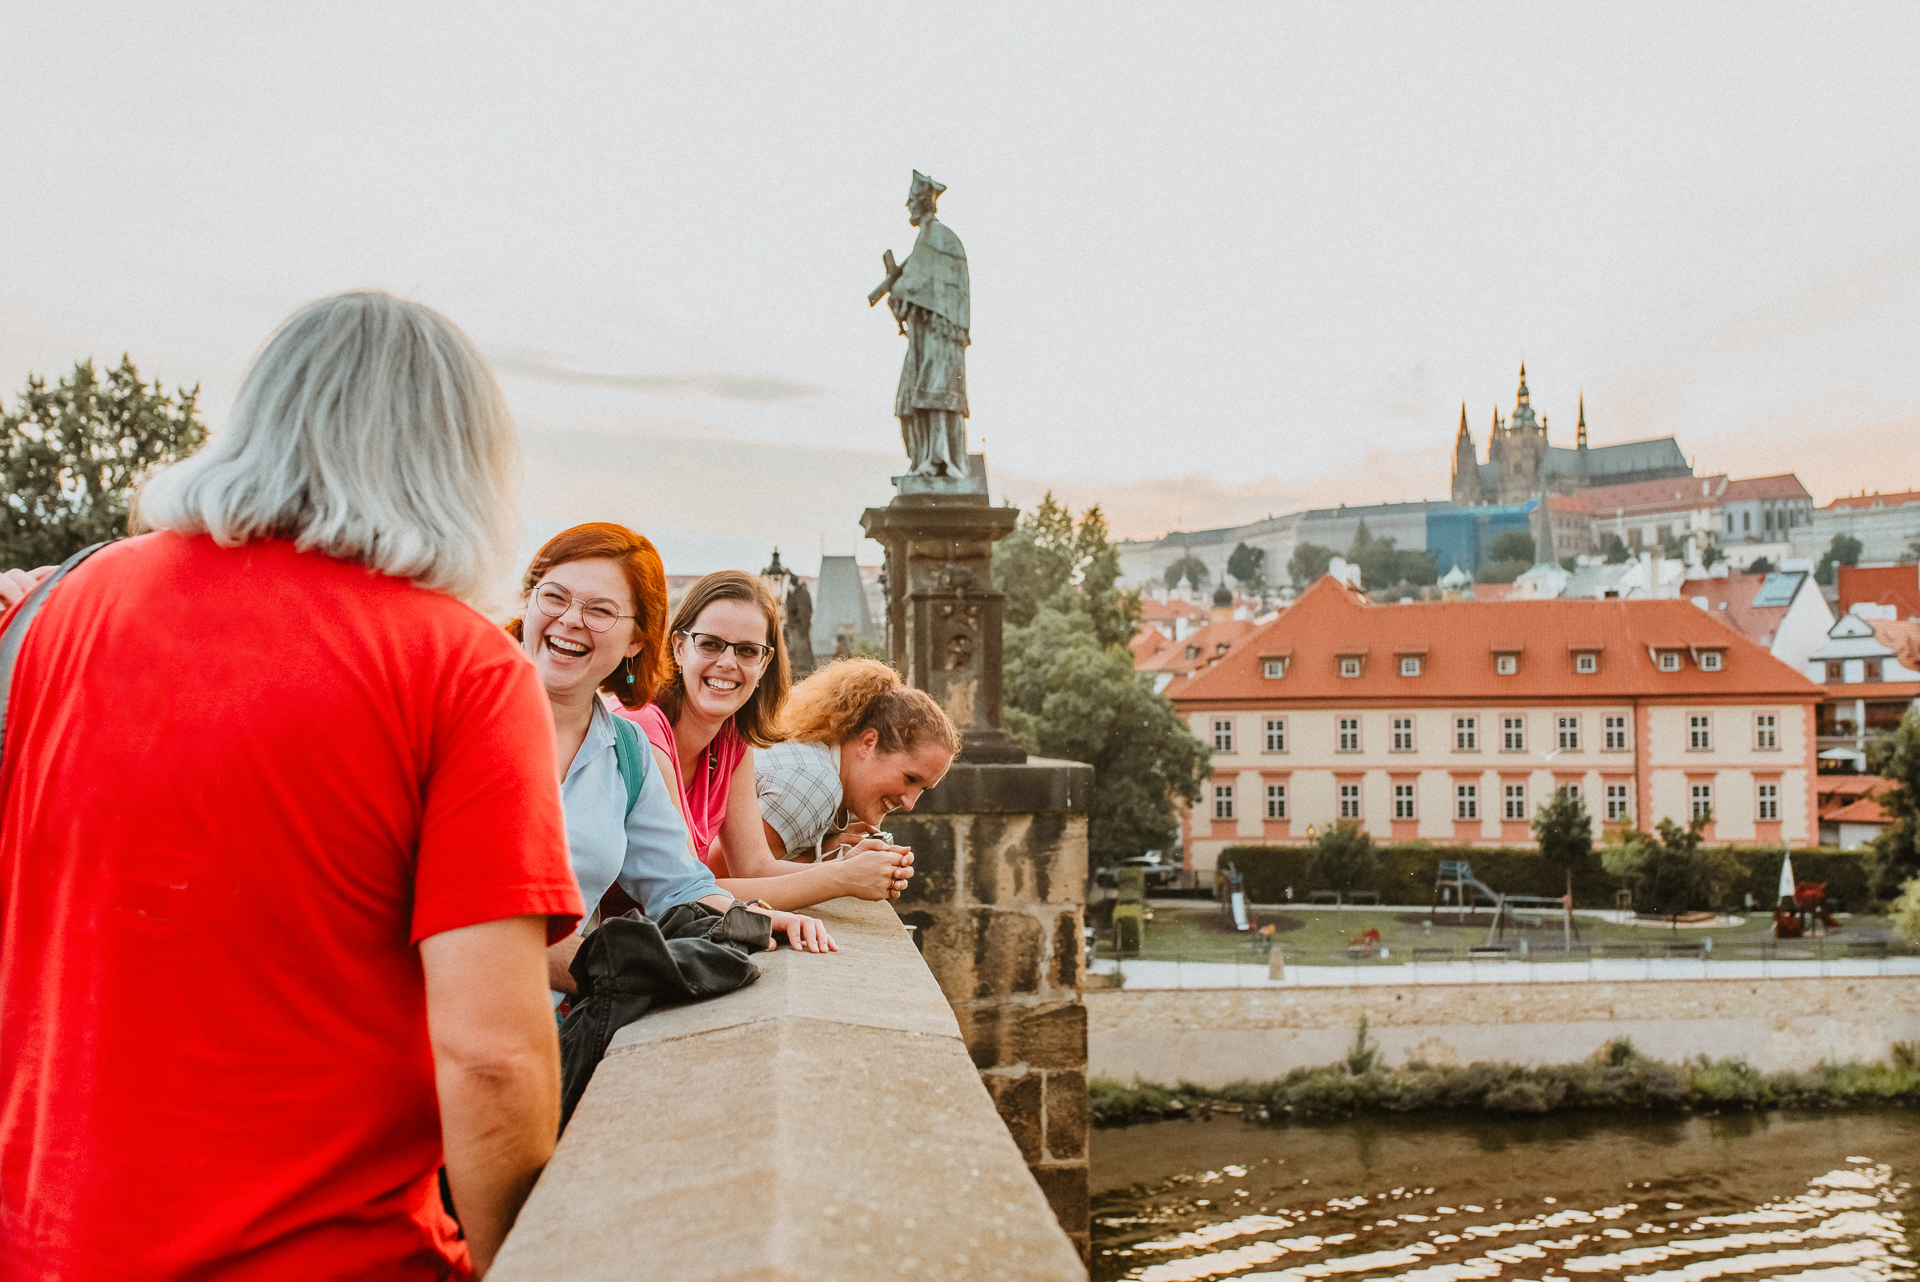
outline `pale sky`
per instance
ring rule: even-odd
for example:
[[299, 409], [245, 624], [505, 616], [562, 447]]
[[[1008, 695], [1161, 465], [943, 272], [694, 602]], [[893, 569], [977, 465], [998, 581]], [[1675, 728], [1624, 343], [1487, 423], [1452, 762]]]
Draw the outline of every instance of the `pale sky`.
[[914, 167], [949, 185], [939, 213], [967, 246], [973, 281], [972, 446], [988, 455], [995, 492], [1025, 506], [1051, 486], [1078, 506], [1102, 500], [1123, 535], [1225, 524], [1314, 504], [1442, 497], [1461, 401], [1480, 442], [1522, 359], [1556, 442], [1569, 445], [1582, 389], [1594, 444], [1673, 433], [1703, 471], [1798, 472], [1817, 497], [1920, 486], [1920, 6], [1903, 5], [638, 5], [466, 6], [336, 3], [325, 6], [29, 5], [10, 0], [0, 107], [0, 397], [89, 355], [202, 388], [216, 430], [250, 352], [302, 300], [348, 287], [381, 286], [442, 308], [493, 356], [525, 437], [531, 524], [620, 519], [656, 537], [676, 572], [759, 566], [774, 543], [803, 570], [824, 550], [876, 559], [857, 522], [904, 463], [891, 403], [904, 343], [884, 310], [865, 306], [884, 251], [912, 245], [902, 202]]

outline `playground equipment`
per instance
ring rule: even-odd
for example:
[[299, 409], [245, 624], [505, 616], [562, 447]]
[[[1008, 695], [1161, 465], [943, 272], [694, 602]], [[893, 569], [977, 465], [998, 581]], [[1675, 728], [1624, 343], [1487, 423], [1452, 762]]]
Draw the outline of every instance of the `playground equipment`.
[[1571, 910], [1571, 893], [1561, 897], [1511, 894], [1495, 890], [1474, 876], [1469, 861], [1445, 859], [1439, 863], [1432, 905], [1436, 909], [1446, 904], [1446, 895], [1452, 895], [1452, 905], [1468, 917], [1477, 912], [1476, 897], [1483, 898], [1491, 905], [1492, 911], [1488, 934], [1481, 947], [1491, 949], [1504, 946], [1505, 929], [1514, 924], [1511, 911], [1516, 908], [1546, 909], [1557, 908], [1561, 910], [1565, 943], [1570, 947], [1578, 932]]
[[1825, 883], [1801, 882], [1794, 884], [1792, 896], [1783, 896], [1773, 914], [1775, 939], [1797, 939], [1809, 936], [1823, 937], [1831, 931], [1841, 929], [1840, 924], [1829, 910], [1824, 895]]
[[1251, 926], [1248, 914], [1243, 875], [1238, 869], [1229, 866], [1219, 870], [1218, 886], [1224, 893], [1225, 901], [1231, 912], [1236, 932], [1248, 932]]

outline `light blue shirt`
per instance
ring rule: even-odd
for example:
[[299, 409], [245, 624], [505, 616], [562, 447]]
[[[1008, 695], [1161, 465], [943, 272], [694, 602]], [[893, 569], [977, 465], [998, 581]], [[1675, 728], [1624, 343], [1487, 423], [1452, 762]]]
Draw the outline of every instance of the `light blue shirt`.
[[722, 892], [709, 870], [692, 855], [686, 826], [672, 804], [663, 773], [644, 734], [638, 737], [646, 758], [646, 778], [631, 811], [626, 810], [627, 787], [618, 766], [613, 716], [596, 697], [587, 734], [568, 770], [561, 788], [571, 863], [589, 914], [615, 879], [649, 916], [656, 918], [675, 906]]

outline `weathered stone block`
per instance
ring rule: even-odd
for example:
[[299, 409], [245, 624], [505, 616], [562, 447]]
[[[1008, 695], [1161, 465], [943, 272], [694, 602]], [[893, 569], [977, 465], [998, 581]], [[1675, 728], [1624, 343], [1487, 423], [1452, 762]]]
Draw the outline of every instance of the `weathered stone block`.
[[1024, 913], [983, 910], [976, 915], [977, 930], [973, 962], [975, 999], [1004, 998], [1019, 993], [1033, 993], [1039, 989], [1046, 934], [1038, 920]]
[[1015, 1018], [1008, 1020], [1018, 1031], [1017, 1059], [1032, 1068], [1080, 1070], [1084, 1068], [1087, 1042], [1086, 1007], [1077, 1000], [1052, 1005], [1010, 1009], [1008, 1013]]
[[943, 816], [911, 816], [896, 813], [886, 820], [896, 842], [910, 847], [914, 853], [913, 875], [898, 903], [903, 906], [952, 903], [956, 896], [959, 872], [956, 827], [957, 820]]
[[1077, 1071], [1056, 1071], [1047, 1073], [1045, 1087], [1047, 1155], [1052, 1161], [1085, 1161], [1087, 1156], [1088, 1132], [1087, 1090], [1085, 1074]]
[[978, 904], [1078, 903], [1084, 892], [1086, 863], [1085, 822], [1067, 814], [985, 815], [973, 817], [967, 843], [965, 890], [969, 899]]
[[1084, 1163], [1053, 1166], [1033, 1166], [1030, 1170], [1053, 1209], [1059, 1222], [1081, 1252], [1084, 1260], [1087, 1256], [1090, 1208], [1087, 1168]]
[[979, 814], [998, 813], [1031, 814], [1058, 812], [1086, 814], [1091, 800], [1094, 770], [1086, 764], [1034, 757], [1019, 765], [977, 764], [961, 761], [954, 764], [938, 786], [925, 794], [916, 807], [916, 814]]
[[1081, 985], [1084, 973], [1084, 909], [1076, 907], [1070, 911], [1059, 914], [1055, 923], [1053, 945], [1048, 962], [1048, 983], [1057, 989], [1077, 991]]
[[1044, 1081], [1040, 1074], [1024, 1073], [1012, 1074], [986, 1073], [982, 1079], [1022, 1156], [1030, 1165], [1044, 1159], [1042, 1114]]

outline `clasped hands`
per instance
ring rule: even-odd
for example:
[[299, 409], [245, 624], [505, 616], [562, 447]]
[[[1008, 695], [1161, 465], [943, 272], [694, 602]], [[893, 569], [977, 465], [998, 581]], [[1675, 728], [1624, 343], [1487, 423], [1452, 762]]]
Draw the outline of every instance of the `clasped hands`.
[[855, 821], [839, 832], [827, 834], [821, 849], [838, 853], [836, 862], [851, 894], [866, 900], [898, 899], [913, 875], [913, 855], [910, 848], [892, 843], [890, 835], [862, 821]]

